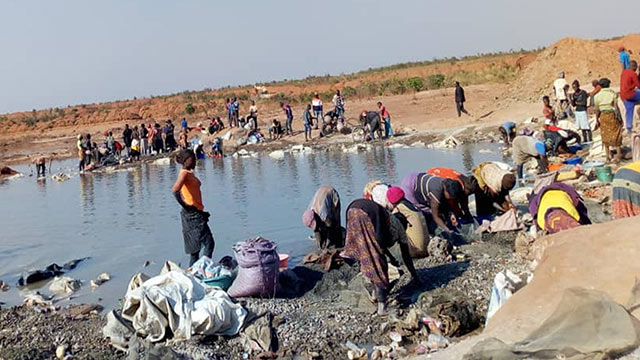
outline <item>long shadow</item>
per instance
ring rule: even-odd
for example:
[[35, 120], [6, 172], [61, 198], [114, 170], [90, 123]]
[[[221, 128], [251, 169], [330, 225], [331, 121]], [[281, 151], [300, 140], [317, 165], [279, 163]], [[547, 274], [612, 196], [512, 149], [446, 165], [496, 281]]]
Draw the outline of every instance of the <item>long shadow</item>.
[[454, 262], [427, 268], [417, 269], [418, 275], [422, 282], [422, 286], [417, 286], [411, 283], [399, 289], [397, 295], [398, 300], [403, 307], [405, 307], [416, 302], [421, 294], [445, 286], [451, 281], [459, 277], [468, 269], [470, 265], [469, 261], [465, 261], [461, 262]]

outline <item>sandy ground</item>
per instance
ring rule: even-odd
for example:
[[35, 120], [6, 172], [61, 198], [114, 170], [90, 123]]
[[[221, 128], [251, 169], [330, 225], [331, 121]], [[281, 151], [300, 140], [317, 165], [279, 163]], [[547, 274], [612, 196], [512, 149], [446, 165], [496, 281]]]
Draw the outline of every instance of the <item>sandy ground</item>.
[[[426, 91], [418, 93], [350, 101], [347, 99], [347, 108], [346, 117], [351, 124], [356, 124], [359, 113], [363, 110], [377, 110], [377, 101], [382, 101], [391, 114], [393, 127], [398, 131], [406, 134], [425, 133], [471, 125], [480, 127], [497, 125], [510, 120], [521, 121], [529, 117], [539, 115], [539, 105], [525, 102], [515, 103], [506, 100], [504, 96], [508, 89], [507, 85], [499, 84], [472, 85], [465, 89], [468, 100], [465, 106], [471, 115], [457, 116], [453, 99], [453, 89], [445, 89]], [[116, 137], [121, 133], [125, 123], [133, 122], [119, 121], [109, 123], [91, 124], [63, 127], [56, 127], [39, 131], [32, 131], [22, 134], [0, 134], [0, 164], [29, 163], [39, 154], [55, 159], [76, 157], [75, 142], [76, 135], [90, 133], [98, 144], [102, 143], [102, 133], [108, 129], [112, 130]], [[300, 122], [300, 117], [296, 115], [294, 122], [295, 136], [253, 147], [253, 150], [285, 148], [291, 145], [304, 143], [304, 136]], [[266, 132], [267, 123], [276, 118], [283, 120], [282, 110], [268, 107], [261, 112], [260, 127]], [[351, 140], [350, 135], [338, 135], [327, 138], [320, 138], [315, 130], [313, 145]], [[303, 108], [294, 106], [294, 114], [302, 114]], [[198, 121], [189, 122], [194, 126]], [[227, 130], [223, 130], [219, 135], [224, 134]], [[501, 103], [511, 104], [506, 106]]]

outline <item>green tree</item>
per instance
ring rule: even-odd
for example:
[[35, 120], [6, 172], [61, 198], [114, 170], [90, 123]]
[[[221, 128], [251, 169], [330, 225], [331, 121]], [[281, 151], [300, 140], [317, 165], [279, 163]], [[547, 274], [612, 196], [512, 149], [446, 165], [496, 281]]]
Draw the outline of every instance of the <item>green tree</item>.
[[432, 89], [435, 89], [443, 87], [445, 83], [445, 76], [446, 75], [438, 73], [440, 74], [433, 74], [428, 76], [427, 79], [428, 87]]
[[185, 107], [185, 112], [190, 115], [194, 113], [195, 113], [196, 110], [194, 106], [190, 103], [188, 103]]
[[423, 78], [419, 77], [412, 77], [408, 79], [407, 80], [407, 86], [413, 90], [415, 92], [419, 92], [423, 90], [424, 90], [424, 82]]

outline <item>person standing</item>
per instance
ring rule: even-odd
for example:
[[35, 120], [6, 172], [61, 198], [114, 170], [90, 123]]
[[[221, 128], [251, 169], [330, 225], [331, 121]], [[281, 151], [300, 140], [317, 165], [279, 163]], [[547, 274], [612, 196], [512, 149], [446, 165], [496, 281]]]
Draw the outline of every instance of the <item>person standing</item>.
[[141, 140], [140, 144], [141, 148], [141, 151], [140, 151], [142, 155], [146, 155], [149, 147], [148, 136], [149, 136], [149, 132], [144, 123], [143, 122], [140, 126], [140, 134]]
[[279, 102], [281, 107], [285, 113], [286, 118], [285, 127], [285, 133], [288, 135], [293, 136], [293, 131], [292, 127], [293, 119], [293, 115], [292, 110], [289, 104], [284, 104], [283, 102]]
[[251, 105], [249, 109], [250, 113], [248, 117], [247, 118], [248, 121], [253, 121], [252, 128], [257, 130], [258, 128], [258, 108], [254, 100], [251, 100]]
[[596, 108], [596, 127], [601, 129], [602, 140], [605, 150], [607, 163], [611, 162], [611, 154], [610, 150], [616, 150], [616, 163], [620, 162], [622, 158], [621, 148], [622, 142], [622, 129], [623, 127], [618, 106], [617, 95], [610, 87], [610, 80], [606, 78], [600, 79], [601, 90], [595, 95], [594, 100]]
[[79, 161], [78, 169], [81, 174], [84, 170], [84, 160], [85, 156], [84, 149], [83, 136], [78, 134], [77, 138], [76, 147], [78, 155]]
[[625, 70], [629, 69], [630, 65], [630, 57], [624, 46], [620, 46], [618, 50], [619, 54], [619, 61], [623, 70]]
[[569, 116], [570, 112], [568, 100], [568, 93], [569, 85], [565, 78], [565, 74], [562, 70], [561, 72], [559, 72], [556, 80], [554, 81], [553, 86], [554, 93], [559, 106], [560, 111], [566, 115], [564, 116]]
[[92, 163], [92, 153], [93, 145], [90, 134], [86, 134], [84, 144], [84, 163], [86, 167]]
[[391, 126], [391, 120], [390, 115], [388, 111], [385, 106], [383, 106], [382, 102], [378, 102], [377, 105], [379, 109], [380, 115], [384, 124], [385, 138], [392, 137], [394, 136], [394, 132]]
[[591, 142], [593, 141], [587, 112], [587, 108], [589, 96], [586, 91], [581, 89], [580, 85], [578, 80], [573, 80], [572, 86], [574, 91], [571, 97], [571, 102], [575, 109], [575, 113], [576, 125], [577, 129], [581, 130], [584, 142]]
[[36, 168], [37, 176], [38, 178], [47, 176], [46, 175], [46, 159], [43, 155], [38, 155], [38, 157], [34, 159], [33, 163], [35, 164]]
[[542, 112], [545, 118], [545, 119], [544, 123], [545, 127], [550, 126], [556, 126], [557, 124], [557, 118], [555, 112], [553, 108], [550, 104], [550, 98], [547, 96], [543, 96], [542, 101], [543, 99], [543, 110]]
[[463, 113], [469, 115], [468, 111], [464, 108], [464, 103], [466, 100], [465, 93], [463, 88], [457, 80], [455, 83], [455, 100], [458, 117], [461, 117], [462, 112]]
[[629, 64], [629, 68], [622, 71], [620, 83], [620, 96], [623, 101], [625, 108], [626, 128], [628, 132], [631, 132], [633, 127], [633, 120], [635, 107], [640, 101], [640, 84], [636, 72], [638, 65], [635, 60], [631, 60]]
[[182, 131], [186, 132], [187, 130], [188, 132], [188, 123], [185, 117], [184, 116], [181, 122], [181, 125]]
[[129, 154], [131, 145], [132, 137], [132, 131], [127, 123], [126, 125], [125, 123], [125, 128], [123, 132], [123, 140], [125, 147], [127, 151], [127, 155]]
[[316, 92], [312, 100], [312, 104], [313, 112], [315, 119], [315, 129], [318, 129], [319, 123], [321, 120], [322, 122], [322, 126], [324, 130], [324, 126], [323, 107], [323, 103], [318, 94]]
[[340, 90], [336, 90], [336, 94], [334, 96], [332, 100], [332, 102], [335, 108], [335, 114], [336, 112], [338, 119], [342, 122], [340, 123], [344, 124], [345, 118], [345, 101], [342, 95], [341, 94]]
[[215, 247], [215, 242], [211, 231], [208, 224], [210, 214], [204, 210], [201, 193], [201, 183], [193, 171], [196, 164], [196, 157], [193, 151], [189, 150], [181, 150], [176, 157], [176, 162], [183, 166], [174, 185], [171, 190], [177, 202], [182, 208], [181, 213], [181, 217], [184, 245], [185, 252], [190, 255], [190, 261], [189, 266], [193, 265], [200, 257], [200, 252], [203, 248], [203, 255], [211, 258]]
[[311, 108], [312, 108], [310, 104], [307, 104], [306, 109], [304, 110], [302, 118], [305, 131], [305, 141], [309, 141], [312, 140], [312, 132], [313, 118], [311, 114]]

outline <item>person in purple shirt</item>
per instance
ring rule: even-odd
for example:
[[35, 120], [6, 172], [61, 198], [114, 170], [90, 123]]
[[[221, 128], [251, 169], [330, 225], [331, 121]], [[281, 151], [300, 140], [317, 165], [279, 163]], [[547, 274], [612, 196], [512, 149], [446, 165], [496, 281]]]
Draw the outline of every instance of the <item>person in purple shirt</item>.
[[293, 136], [292, 122], [293, 122], [293, 115], [292, 110], [289, 104], [284, 104], [283, 102], [279, 102], [281, 107], [285, 113], [286, 117], [285, 128], [285, 133], [291, 136]]

